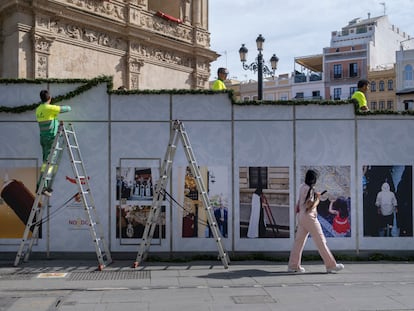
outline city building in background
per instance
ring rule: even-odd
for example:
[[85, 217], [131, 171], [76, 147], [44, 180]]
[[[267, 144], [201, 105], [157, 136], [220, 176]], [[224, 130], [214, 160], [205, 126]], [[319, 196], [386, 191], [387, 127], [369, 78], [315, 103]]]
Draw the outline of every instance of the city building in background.
[[397, 76], [397, 86], [396, 93], [398, 100], [399, 110], [414, 110], [414, 49], [405, 49], [403, 42], [401, 45], [401, 50], [397, 52], [396, 68]]
[[[331, 43], [329, 47], [325, 47], [322, 54], [296, 57], [292, 73], [287, 73], [265, 80], [264, 87], [264, 100], [285, 100], [289, 99], [302, 100], [342, 100], [349, 99], [357, 88], [357, 82], [361, 79], [367, 79], [371, 82], [367, 98], [371, 110], [402, 110], [413, 109], [414, 89], [413, 71], [414, 65], [414, 41], [409, 35], [390, 23], [386, 15], [372, 18], [368, 15], [367, 19], [354, 18], [340, 31], [332, 31], [331, 36]], [[245, 100], [257, 100], [257, 81], [251, 80], [240, 84], [240, 99]]]
[[60, 0], [40, 1], [14, 0], [16, 1], [0, 1], [0, 78], [91, 78], [103, 75], [113, 76], [114, 88], [123, 87], [127, 89], [207, 89], [210, 72], [210, 63], [218, 58], [218, 54], [210, 50], [210, 35], [208, 31], [208, 0], [198, 0], [188, 1], [176, 0], [162, 1], [158, 0], [88, 1]]
[[388, 65], [379, 66], [376, 68], [368, 71], [368, 80], [370, 83], [369, 90], [368, 103], [370, 110], [400, 110], [397, 106], [397, 97], [395, 88], [396, 74], [395, 64], [390, 64]]
[[[394, 25], [390, 24], [387, 15], [372, 18], [368, 15], [368, 19], [363, 19], [357, 18], [350, 21], [347, 26], [343, 27], [341, 31], [334, 31], [331, 35], [331, 42], [330, 47], [324, 49], [324, 72], [326, 92], [328, 99], [346, 99], [350, 98], [356, 89], [357, 81], [363, 78], [368, 79], [370, 71], [375, 71], [385, 65], [394, 64], [396, 59], [395, 53], [400, 47], [400, 42], [406, 40], [409, 36]], [[368, 95], [368, 102], [371, 102], [370, 96], [370, 92]]]

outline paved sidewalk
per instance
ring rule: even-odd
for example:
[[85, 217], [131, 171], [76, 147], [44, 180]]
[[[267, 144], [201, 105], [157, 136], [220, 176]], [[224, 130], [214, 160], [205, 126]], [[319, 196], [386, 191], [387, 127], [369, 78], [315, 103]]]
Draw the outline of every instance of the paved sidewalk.
[[57, 310], [67, 311], [134, 310], [163, 311], [246, 310], [336, 310], [388, 310], [414, 310], [414, 264], [406, 262], [345, 262], [345, 270], [335, 274], [327, 274], [321, 262], [303, 262], [307, 272], [303, 274], [291, 274], [286, 272], [286, 264], [263, 261], [246, 261], [232, 262], [228, 269], [224, 269], [220, 262], [158, 263], [147, 263], [135, 269], [131, 267], [131, 261], [116, 261], [102, 271], [97, 271], [97, 262], [93, 260], [34, 260], [14, 268], [11, 261], [0, 261], [0, 311]]

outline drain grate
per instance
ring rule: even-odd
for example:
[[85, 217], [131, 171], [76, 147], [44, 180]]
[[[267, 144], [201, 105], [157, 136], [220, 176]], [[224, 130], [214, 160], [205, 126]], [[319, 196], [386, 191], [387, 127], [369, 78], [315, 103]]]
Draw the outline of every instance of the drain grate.
[[0, 274], [0, 281], [17, 280], [29, 280], [36, 276], [36, 274], [28, 273], [13, 273], [9, 274]]
[[70, 273], [67, 279], [69, 281], [94, 280], [114, 280], [137, 279], [150, 279], [150, 271], [94, 271], [90, 272], [74, 272]]

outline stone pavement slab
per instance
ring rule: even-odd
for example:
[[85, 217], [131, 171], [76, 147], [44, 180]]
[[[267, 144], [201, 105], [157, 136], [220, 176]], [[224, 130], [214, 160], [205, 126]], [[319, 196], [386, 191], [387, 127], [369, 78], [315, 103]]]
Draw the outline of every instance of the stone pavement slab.
[[47, 311], [58, 310], [72, 311], [95, 310], [146, 310], [150, 311], [217, 310], [318, 310], [400, 311], [414, 310], [414, 264], [410, 262], [345, 262], [345, 270], [338, 273], [327, 274], [321, 262], [303, 262], [307, 272], [303, 274], [286, 273], [287, 264], [264, 261], [246, 261], [232, 262], [228, 269], [224, 269], [220, 262], [158, 263], [148, 263], [134, 269], [128, 261], [118, 261], [99, 272], [95, 261], [69, 260], [34, 260], [17, 267], [12, 267], [12, 263], [0, 261], [0, 311], [43, 310]]

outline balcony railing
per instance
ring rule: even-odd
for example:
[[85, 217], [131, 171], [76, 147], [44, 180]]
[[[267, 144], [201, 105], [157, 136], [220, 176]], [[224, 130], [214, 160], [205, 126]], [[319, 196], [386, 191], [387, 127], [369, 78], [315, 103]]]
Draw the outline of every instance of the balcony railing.
[[317, 81], [321, 81], [322, 79], [322, 74], [320, 73], [313, 73], [309, 75], [303, 74], [295, 74], [294, 77], [294, 83], [301, 83]]

